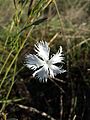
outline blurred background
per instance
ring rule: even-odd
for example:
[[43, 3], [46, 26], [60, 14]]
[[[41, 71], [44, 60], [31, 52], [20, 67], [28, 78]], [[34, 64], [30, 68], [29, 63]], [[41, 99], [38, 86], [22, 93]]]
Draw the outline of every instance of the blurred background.
[[[0, 119], [3, 120], [90, 120], [90, 0], [4, 0], [0, 0], [0, 114]], [[51, 49], [51, 54], [56, 53], [60, 45], [63, 47], [63, 53], [65, 58], [63, 67], [67, 72], [63, 74], [58, 75], [52, 80], [48, 79], [48, 83], [40, 83], [38, 79], [32, 78], [32, 71], [24, 67], [25, 55], [29, 53], [34, 53], [33, 49], [36, 42], [42, 40], [44, 40], [48, 42]]]

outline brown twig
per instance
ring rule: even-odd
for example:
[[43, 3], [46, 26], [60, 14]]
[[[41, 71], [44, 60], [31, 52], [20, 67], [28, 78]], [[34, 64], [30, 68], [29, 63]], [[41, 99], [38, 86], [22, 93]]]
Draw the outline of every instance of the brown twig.
[[54, 79], [56, 81], [58, 81], [62, 83], [67, 83], [65, 81], [57, 78], [51, 78]]
[[46, 113], [38, 110], [38, 109], [31, 107], [26, 106], [19, 104], [17, 104], [18, 106], [19, 107], [26, 110], [30, 110], [28, 111], [31, 112], [39, 114], [42, 116], [47, 118], [51, 120], [57, 120], [55, 119]]
[[63, 95], [61, 95], [60, 98], [60, 120], [64, 119], [63, 118]]
[[53, 79], [49, 77], [50, 80], [60, 89], [63, 94], [64, 92], [64, 91]]

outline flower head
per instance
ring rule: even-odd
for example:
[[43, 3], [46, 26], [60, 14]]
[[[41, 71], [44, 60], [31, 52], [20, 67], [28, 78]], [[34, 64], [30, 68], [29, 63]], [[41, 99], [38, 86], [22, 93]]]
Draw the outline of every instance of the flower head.
[[59, 67], [55, 64], [60, 63], [62, 64], [63, 62], [64, 57], [63, 56], [62, 51], [62, 47], [61, 45], [57, 53], [55, 54], [50, 58], [49, 53], [50, 55], [50, 49], [47, 42], [45, 41], [46, 42], [42, 41], [41, 41], [39, 42], [36, 44], [35, 43], [35, 47], [34, 49], [36, 53], [37, 54], [32, 54], [26, 55], [25, 60], [25, 65], [29, 68], [33, 70], [34, 70], [33, 77], [35, 77], [39, 78], [40, 81], [46, 81], [47, 83], [47, 78], [49, 77], [54, 78], [57, 74], [61, 74], [62, 73], [66, 71], [62, 69], [62, 65], [61, 67]]

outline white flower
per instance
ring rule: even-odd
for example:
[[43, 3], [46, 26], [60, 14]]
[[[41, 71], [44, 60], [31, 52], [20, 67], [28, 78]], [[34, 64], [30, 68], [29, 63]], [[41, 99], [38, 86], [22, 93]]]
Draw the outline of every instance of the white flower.
[[27, 67], [33, 70], [34, 70], [33, 77], [35, 77], [39, 78], [40, 81], [46, 81], [47, 83], [47, 78], [49, 77], [53, 78], [58, 74], [60, 74], [66, 71], [62, 69], [62, 67], [63, 66], [59, 67], [54, 64], [59, 63], [61, 63], [62, 65], [63, 61], [64, 58], [62, 53], [62, 49], [61, 45], [57, 53], [54, 55], [49, 59], [50, 49], [47, 42], [41, 41], [40, 42], [36, 44], [34, 49], [36, 53], [36, 54], [37, 55], [33, 54], [26, 55], [25, 60], [26, 58], [25, 64]]

